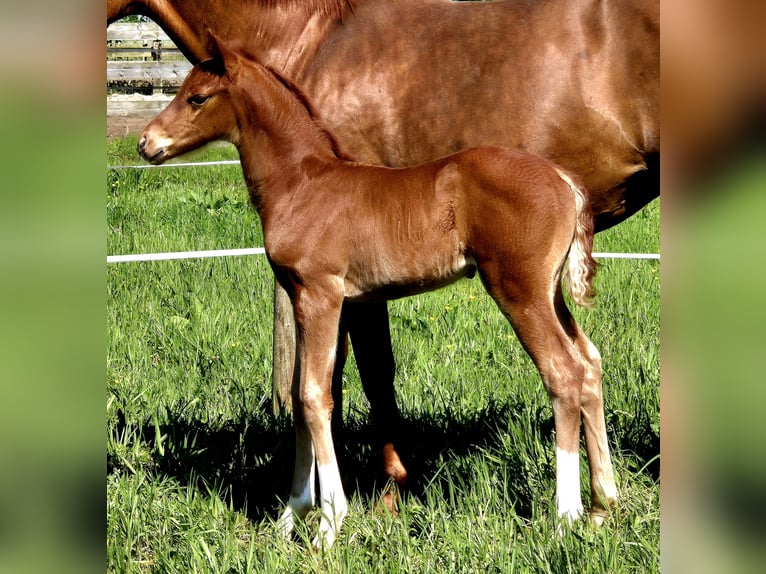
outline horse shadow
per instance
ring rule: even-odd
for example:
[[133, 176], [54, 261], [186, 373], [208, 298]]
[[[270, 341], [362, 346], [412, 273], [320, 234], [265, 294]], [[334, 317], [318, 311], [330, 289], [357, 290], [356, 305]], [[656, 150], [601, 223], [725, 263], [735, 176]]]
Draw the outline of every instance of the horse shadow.
[[[291, 418], [287, 415], [275, 415], [265, 402], [256, 412], [218, 427], [199, 420], [187, 420], [167, 411], [164, 424], [145, 424], [136, 429], [135, 439], [151, 445], [163, 444], [153, 448], [152, 470], [159, 474], [171, 477], [202, 492], [216, 491], [253, 522], [269, 517], [275, 520], [289, 496], [294, 464], [295, 441]], [[403, 495], [425, 499], [426, 489], [439, 488], [449, 497], [450, 482], [469, 483], [474, 478], [471, 464], [450, 465], [449, 477], [436, 478], [445, 460], [491, 451], [500, 452], [510, 480], [507, 486], [507, 498], [514, 501], [514, 511], [523, 518], [531, 518], [535, 494], [526, 476], [529, 470], [528, 461], [523, 460], [524, 453], [509, 452], [501, 447], [503, 435], [514, 421], [528, 407], [520, 402], [493, 403], [467, 417], [447, 414], [436, 417], [421, 413], [402, 413], [399, 450], [409, 474], [408, 486]], [[368, 498], [380, 494], [388, 482], [381, 470], [381, 457], [376, 447], [376, 432], [363, 414], [346, 418], [341, 436], [335, 436], [336, 451], [347, 496], [359, 495]], [[554, 483], [554, 467], [552, 457], [554, 442], [554, 424], [550, 409], [541, 408], [532, 414], [532, 433], [543, 440], [545, 451], [552, 454], [546, 462], [545, 479]], [[623, 436], [624, 445], [618, 443], [617, 449], [624, 447], [632, 452], [650, 476], [659, 476], [659, 462], [654, 455], [659, 452], [659, 436], [647, 445], [644, 452], [637, 452], [633, 437], [628, 433]], [[125, 472], [124, 465], [113, 456], [107, 456], [107, 473]], [[127, 424], [119, 412], [116, 433]]]

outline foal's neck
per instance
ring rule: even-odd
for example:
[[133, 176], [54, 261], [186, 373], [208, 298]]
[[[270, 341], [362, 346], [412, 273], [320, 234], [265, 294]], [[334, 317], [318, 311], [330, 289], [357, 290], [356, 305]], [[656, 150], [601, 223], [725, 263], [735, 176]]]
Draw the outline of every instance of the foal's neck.
[[239, 150], [247, 183], [261, 189], [279, 188], [280, 181], [295, 186], [297, 178], [304, 177], [306, 162], [310, 160], [317, 164], [332, 163], [342, 158], [332, 136], [316, 122], [305, 98], [297, 88], [273, 72], [256, 63], [242, 71], [243, 76], [238, 86]]

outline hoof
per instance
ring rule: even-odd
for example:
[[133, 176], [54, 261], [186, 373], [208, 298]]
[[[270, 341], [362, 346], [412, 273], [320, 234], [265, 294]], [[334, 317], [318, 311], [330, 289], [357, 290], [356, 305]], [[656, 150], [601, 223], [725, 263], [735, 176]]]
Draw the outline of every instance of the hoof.
[[556, 533], [559, 538], [563, 537], [567, 531], [577, 522], [582, 518], [583, 510], [581, 506], [567, 510], [558, 515], [558, 524], [556, 529]]
[[613, 510], [617, 508], [618, 504], [618, 500], [616, 494], [608, 496], [604, 495], [597, 499], [594, 499], [589, 513], [589, 520], [590, 524], [596, 527], [602, 526], [604, 522]]
[[312, 545], [315, 551], [319, 552], [330, 549], [335, 541], [339, 532], [344, 519], [348, 513], [346, 505], [334, 512], [331, 519], [327, 518], [327, 514], [323, 514], [322, 518], [320, 522], [319, 531], [316, 537], [312, 540]]
[[385, 488], [382, 495], [375, 505], [375, 511], [378, 513], [389, 513], [395, 517], [398, 516], [398, 509], [400, 497], [399, 494], [399, 489], [396, 483], [390, 482]]
[[405, 486], [407, 481], [407, 472], [397, 452], [396, 452], [392, 443], [388, 443], [383, 446], [383, 459], [384, 471], [387, 477], [401, 487]]
[[597, 527], [601, 527], [610, 514], [610, 510], [613, 510], [616, 506], [616, 504], [610, 504], [608, 509], [600, 505], [594, 506], [590, 509], [589, 518], [589, 522], [592, 526]]

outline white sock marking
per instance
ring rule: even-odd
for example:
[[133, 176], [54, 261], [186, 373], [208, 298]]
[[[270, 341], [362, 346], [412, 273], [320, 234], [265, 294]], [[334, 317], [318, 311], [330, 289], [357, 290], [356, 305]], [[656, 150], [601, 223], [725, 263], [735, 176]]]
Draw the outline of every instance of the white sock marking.
[[583, 509], [580, 488], [579, 461], [579, 452], [572, 453], [556, 448], [556, 503], [558, 516], [567, 520], [571, 523], [582, 515]]
[[341, 527], [343, 521], [348, 511], [347, 501], [343, 489], [336, 461], [334, 460], [330, 463], [322, 465], [317, 465], [320, 487], [322, 517], [320, 523], [319, 532], [313, 543], [316, 548], [329, 548], [333, 543]]

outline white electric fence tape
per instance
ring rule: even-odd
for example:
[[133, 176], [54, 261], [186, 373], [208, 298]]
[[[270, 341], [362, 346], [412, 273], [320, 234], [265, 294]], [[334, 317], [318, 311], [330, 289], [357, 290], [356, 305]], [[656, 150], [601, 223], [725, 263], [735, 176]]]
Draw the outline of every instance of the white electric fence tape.
[[150, 254], [136, 254], [107, 256], [107, 263], [116, 263], [169, 260], [234, 256], [255, 255], [260, 255], [265, 254], [265, 248], [257, 248], [230, 249], [218, 250], [156, 253]]
[[[117, 255], [107, 256], [107, 263], [117, 263], [173, 260], [200, 258], [254, 255], [261, 255], [265, 254], [265, 249], [261, 247], [253, 248], [198, 251], [156, 253], [150, 254], [139, 254]], [[660, 254], [622, 253], [593, 253], [594, 258], [637, 259], [649, 259], [660, 260]]]

